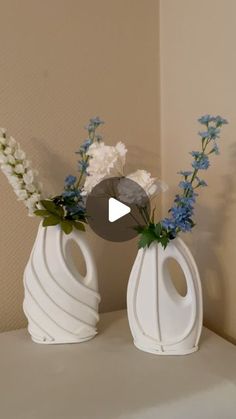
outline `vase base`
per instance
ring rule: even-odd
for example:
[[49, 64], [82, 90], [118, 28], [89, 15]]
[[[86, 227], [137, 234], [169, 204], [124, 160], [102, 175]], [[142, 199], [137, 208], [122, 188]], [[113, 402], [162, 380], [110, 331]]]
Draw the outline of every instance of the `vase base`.
[[135, 341], [134, 340], [134, 345], [140, 350], [146, 352], [157, 355], [168, 356], [176, 356], [187, 355], [195, 352], [199, 349], [198, 346], [191, 348], [179, 350], [180, 349], [172, 350], [168, 350], [164, 349], [160, 350], [160, 347], [158, 348], [142, 346], [142, 345]]
[[44, 339], [46, 340], [36, 338], [36, 337], [31, 336], [31, 338], [34, 343], [46, 345], [56, 345], [71, 344], [82, 343], [92, 339], [97, 335], [96, 334], [83, 338], [74, 338], [66, 340], [67, 339], [58, 339], [52, 340]]

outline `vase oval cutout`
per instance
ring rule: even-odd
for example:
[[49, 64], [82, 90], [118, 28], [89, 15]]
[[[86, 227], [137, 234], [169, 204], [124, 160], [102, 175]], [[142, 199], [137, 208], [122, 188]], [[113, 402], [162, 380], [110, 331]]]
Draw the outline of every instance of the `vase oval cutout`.
[[[148, 248], [140, 249], [136, 258], [129, 280], [127, 296], [128, 318], [135, 345], [142, 350], [158, 354], [185, 354], [193, 352], [197, 350], [202, 326], [202, 296], [200, 279], [196, 265], [190, 251], [181, 239], [177, 238], [169, 244], [165, 250], [158, 244], [154, 243]], [[181, 296], [173, 282], [168, 267], [168, 261], [173, 258], [180, 266], [185, 277], [187, 292], [185, 296]]]
[[173, 258], [170, 258], [165, 261], [165, 267], [163, 268], [167, 269], [173, 285], [179, 295], [184, 298], [186, 296], [187, 292], [187, 285], [185, 276], [183, 271], [179, 263]]
[[[84, 232], [74, 231], [69, 235], [65, 235], [58, 225], [45, 228], [40, 224], [34, 246], [32, 251], [24, 273], [24, 285], [25, 295], [23, 307], [26, 316], [28, 320], [28, 329], [33, 340], [38, 343], [67, 343], [82, 342], [95, 336], [97, 332], [96, 326], [99, 319], [98, 312], [98, 307], [100, 300], [100, 296], [98, 292], [98, 287], [96, 266], [88, 243]], [[75, 242], [80, 249], [86, 264], [86, 275], [84, 276], [80, 273], [75, 265], [69, 252], [71, 248], [71, 241]]]
[[76, 242], [76, 241], [71, 238], [71, 239], [67, 240], [65, 247], [65, 258], [67, 261], [68, 266], [69, 265], [70, 269], [74, 276], [78, 281], [83, 283], [84, 279], [85, 278], [86, 278], [87, 273], [86, 262], [82, 252], [79, 245]]

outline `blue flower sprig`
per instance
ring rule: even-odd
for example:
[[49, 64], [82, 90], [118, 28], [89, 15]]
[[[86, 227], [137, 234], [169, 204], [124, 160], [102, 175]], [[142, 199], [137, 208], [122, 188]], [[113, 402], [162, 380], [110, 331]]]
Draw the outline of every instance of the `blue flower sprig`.
[[154, 240], [162, 244], [164, 248], [168, 245], [169, 241], [174, 239], [178, 234], [180, 232], [190, 232], [195, 225], [193, 220], [194, 212], [194, 206], [198, 195], [197, 190], [202, 187], [206, 187], [207, 183], [198, 176], [199, 171], [206, 170], [210, 167], [209, 155], [214, 154], [219, 155], [219, 149], [217, 141], [220, 137], [220, 130], [222, 126], [228, 123], [227, 120], [219, 116], [204, 115], [197, 120], [205, 128], [198, 133], [201, 139], [201, 147], [200, 151], [193, 151], [190, 153], [193, 158], [192, 165], [192, 170], [179, 172], [182, 178], [179, 184], [181, 192], [175, 196], [174, 204], [169, 211], [170, 216], [165, 218], [156, 224], [154, 223], [153, 219], [148, 222], [146, 226], [136, 228], [140, 234], [139, 248], [149, 246]]
[[85, 229], [84, 225], [87, 221], [85, 204], [82, 192], [82, 185], [84, 177], [87, 176], [87, 170], [89, 158], [87, 154], [89, 148], [94, 141], [101, 141], [102, 137], [97, 132], [98, 127], [104, 123], [99, 117], [90, 118], [88, 125], [85, 127], [87, 131], [88, 136], [76, 153], [80, 156], [78, 163], [79, 176], [69, 175], [65, 178], [63, 194], [45, 200], [41, 200], [40, 202], [42, 209], [35, 211], [35, 215], [43, 217], [43, 227], [60, 224], [63, 231], [68, 234], [75, 228], [84, 231]]

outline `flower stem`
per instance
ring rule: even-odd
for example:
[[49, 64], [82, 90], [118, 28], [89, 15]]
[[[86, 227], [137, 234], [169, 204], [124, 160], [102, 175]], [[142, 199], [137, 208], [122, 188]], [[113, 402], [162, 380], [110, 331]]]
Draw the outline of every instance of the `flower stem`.
[[[75, 186], [76, 189], [78, 189], [80, 185], [84, 175], [85, 171], [86, 170], [81, 170], [79, 178]], [[93, 129], [93, 130], [89, 132], [89, 138], [92, 142], [92, 143], [94, 142], [95, 134], [95, 130], [97, 129]], [[89, 155], [87, 155], [84, 160], [85, 165], [85, 167], [88, 162], [89, 160]]]

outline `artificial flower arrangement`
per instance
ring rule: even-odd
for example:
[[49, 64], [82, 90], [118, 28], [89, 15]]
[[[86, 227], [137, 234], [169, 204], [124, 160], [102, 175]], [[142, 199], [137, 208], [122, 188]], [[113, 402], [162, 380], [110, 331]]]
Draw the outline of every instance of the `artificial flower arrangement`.
[[217, 141], [220, 137], [220, 128], [229, 122], [220, 116], [213, 116], [208, 114], [199, 118], [198, 122], [205, 128], [198, 133], [201, 141], [201, 146], [199, 151], [195, 151], [189, 152], [193, 158], [191, 170], [183, 171], [178, 172], [182, 178], [179, 185], [181, 192], [176, 194], [173, 205], [169, 210], [169, 216], [160, 221], [155, 224], [154, 217], [154, 210], [151, 219], [144, 220], [144, 226], [137, 226], [137, 230], [140, 235], [139, 248], [150, 246], [152, 242], [158, 242], [165, 248], [171, 240], [175, 239], [180, 232], [190, 232], [195, 225], [193, 219], [195, 202], [198, 195], [197, 190], [202, 187], [207, 187], [207, 182], [199, 177], [199, 171], [203, 171], [208, 169], [210, 165], [209, 156], [212, 154], [219, 155], [219, 149]]
[[[167, 189], [166, 184], [151, 176], [149, 172], [139, 169], [135, 172], [125, 176], [124, 171], [127, 149], [123, 143], [119, 142], [114, 146], [108, 146], [103, 141], [101, 135], [97, 133], [97, 129], [103, 124], [99, 117], [91, 118], [86, 128], [88, 133], [88, 137], [76, 152], [80, 157], [78, 164], [79, 176], [70, 175], [66, 177], [63, 192], [55, 197], [43, 198], [42, 186], [37, 179], [37, 172], [32, 169], [30, 164], [20, 146], [12, 137], [8, 137], [5, 129], [0, 129], [0, 163], [2, 171], [7, 177], [19, 200], [23, 201], [31, 216], [35, 215], [43, 218], [43, 226], [60, 225], [65, 234], [69, 234], [74, 228], [84, 231], [87, 222], [86, 207], [86, 197], [97, 184], [108, 177], [125, 177], [137, 183], [143, 188], [150, 199], [154, 197], [160, 192]], [[161, 243], [164, 248], [181, 232], [189, 232], [195, 224], [192, 218], [194, 213], [194, 205], [198, 195], [196, 191], [201, 187], [207, 186], [206, 182], [198, 176], [199, 171], [209, 169], [209, 154], [219, 154], [217, 141], [220, 134], [220, 128], [227, 123], [227, 120], [219, 116], [204, 115], [198, 120], [205, 130], [199, 132], [201, 140], [201, 150], [189, 153], [193, 156], [192, 170], [180, 172], [182, 179], [179, 185], [181, 192], [175, 196], [174, 204], [169, 211], [169, 217], [155, 223], [155, 208], [150, 218], [146, 207], [139, 202], [137, 197], [130, 198], [129, 193], [124, 193], [121, 182], [120, 196], [116, 197], [129, 204], [136, 200], [143, 218], [143, 224], [135, 227], [140, 235], [139, 247], [149, 246], [154, 241]]]
[[[124, 178], [124, 169], [127, 150], [123, 142], [119, 142], [114, 146], [109, 146], [104, 143], [101, 135], [97, 133], [97, 129], [104, 123], [98, 116], [90, 119], [86, 129], [89, 136], [75, 153], [79, 155], [78, 168], [79, 176], [69, 175], [65, 178], [64, 189], [62, 193], [53, 197], [43, 197], [42, 185], [37, 179], [38, 173], [31, 168], [31, 163], [26, 159], [26, 155], [19, 145], [12, 137], [8, 137], [5, 129], [1, 129], [0, 134], [0, 161], [1, 169], [8, 179], [14, 190], [19, 200], [23, 202], [27, 208], [30, 216], [39, 216], [43, 218], [43, 227], [59, 225], [66, 234], [70, 234], [73, 228], [84, 231], [87, 222], [86, 207], [86, 197], [97, 184], [105, 179], [113, 177]], [[144, 170], [138, 170], [126, 176], [128, 178], [138, 183], [147, 193], [150, 198], [157, 194], [165, 185], [156, 179], [151, 177], [151, 174]]]
[[[86, 217], [85, 202], [86, 191], [90, 190], [95, 177], [97, 182], [102, 177], [105, 170], [109, 175], [109, 167], [106, 167], [106, 163], [103, 159], [103, 154], [102, 149], [109, 150], [110, 166], [112, 166], [112, 159], [116, 161], [123, 155], [125, 156], [126, 150], [122, 143], [118, 143], [116, 147], [108, 147], [102, 142], [102, 138], [96, 131], [99, 126], [104, 123], [98, 117], [91, 118], [86, 128], [88, 132], [88, 137], [83, 143], [77, 153], [81, 157], [78, 163], [79, 177], [70, 175], [66, 177], [63, 192], [59, 195], [52, 197], [43, 197], [42, 184], [37, 180], [38, 172], [32, 169], [31, 164], [27, 159], [25, 152], [21, 149], [20, 145], [14, 138], [7, 135], [6, 129], [0, 128], [0, 163], [1, 169], [7, 178], [17, 196], [19, 201], [22, 201], [27, 208], [30, 216], [39, 216], [43, 218], [43, 227], [51, 226], [59, 224], [65, 234], [69, 234], [73, 228], [84, 231], [85, 227], [84, 225], [87, 221]], [[89, 163], [90, 158], [98, 154], [97, 149], [99, 149], [101, 158], [99, 171], [96, 174], [97, 167]], [[90, 179], [83, 185], [86, 176], [92, 175]]]

